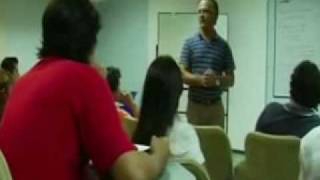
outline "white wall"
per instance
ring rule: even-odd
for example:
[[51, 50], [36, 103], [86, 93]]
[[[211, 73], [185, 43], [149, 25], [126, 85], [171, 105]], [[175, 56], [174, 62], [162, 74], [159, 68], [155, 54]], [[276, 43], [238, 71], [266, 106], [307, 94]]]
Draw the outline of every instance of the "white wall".
[[197, 0], [173, 0], [175, 1], [169, 0], [149, 0], [149, 4], [148, 15], [149, 19], [148, 20], [148, 59], [151, 60], [155, 58], [156, 54], [157, 35], [158, 31], [158, 25], [157, 27], [158, 19], [158, 12], [196, 12], [197, 2]]
[[254, 130], [256, 121], [265, 104], [266, 88], [266, 77], [267, 33], [267, 0], [243, 0], [239, 1], [229, 0], [222, 0], [220, 2], [222, 11], [229, 14], [229, 42], [232, 48], [237, 67], [235, 74], [236, 78], [236, 83], [230, 94], [230, 119], [229, 136], [231, 139], [232, 144], [235, 149], [243, 149], [244, 140], [247, 133], [250, 131]]
[[[120, 0], [103, 0], [95, 3], [100, 13], [103, 26], [99, 35], [96, 56], [103, 65], [111, 65], [121, 67], [123, 77], [122, 82], [124, 89], [131, 90], [140, 90], [142, 86], [148, 62], [147, 57], [147, 42], [148, 22], [147, 18], [148, 10], [148, 0]], [[5, 56], [16, 56], [20, 59], [19, 68], [22, 74], [29, 70], [38, 60], [37, 55], [38, 48], [41, 47], [41, 20], [43, 12], [49, 0], [34, 1], [26, 0], [0, 0], [0, 60]]]
[[[121, 83], [122, 89], [128, 90], [141, 91], [147, 67], [147, 35], [148, 29], [147, 22], [148, 24], [147, 18], [148, 0], [109, 0], [107, 1], [101, 1], [98, 5], [98, 9], [100, 12], [102, 19], [103, 28], [99, 34], [97, 50], [97, 57], [105, 66], [116, 66], [120, 68], [122, 73]], [[137, 94], [141, 96], [141, 93]]]
[[[266, 82], [266, 66], [267, 20], [267, 5], [266, 0], [243, 0], [239, 1], [231, 0], [219, 0], [221, 13], [228, 14], [229, 28], [229, 42], [233, 52], [237, 68], [235, 73], [236, 79], [236, 83], [230, 92], [229, 121], [229, 135], [233, 149], [243, 150], [244, 140], [247, 133], [253, 130], [258, 116], [262, 110], [265, 104]], [[170, 0], [149, 0], [149, 52], [148, 57], [150, 59], [155, 56], [155, 48], [157, 40], [157, 14], [159, 11], [166, 12], [192, 12], [196, 11], [197, 4], [197, 0], [175, 0], [174, 3]]]
[[5, 51], [1, 57], [6, 56], [17, 56], [19, 59], [19, 68], [21, 73], [23, 73], [30, 69], [37, 61], [37, 50], [40, 46], [41, 38], [41, 17], [48, 0], [37, 1], [21, 0], [7, 0], [2, 12], [4, 20], [5, 33], [4, 34], [5, 38], [4, 42], [5, 46]]

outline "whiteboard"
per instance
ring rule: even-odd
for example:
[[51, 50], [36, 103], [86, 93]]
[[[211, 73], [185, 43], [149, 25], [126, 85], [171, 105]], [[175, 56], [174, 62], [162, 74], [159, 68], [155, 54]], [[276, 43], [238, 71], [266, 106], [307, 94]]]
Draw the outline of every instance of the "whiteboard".
[[[269, 12], [271, 16], [269, 16], [270, 20], [269, 25], [274, 26], [273, 34], [268, 38], [273, 38], [274, 46], [267, 46], [270, 48], [274, 48], [272, 55], [270, 55], [269, 61], [275, 61], [269, 68], [273, 69], [271, 80], [272, 80], [272, 93], [274, 98], [278, 98], [289, 97], [289, 91], [290, 77], [295, 66], [304, 60], [311, 60], [320, 66], [320, 0], [271, 0]], [[273, 14], [274, 20], [272, 17]]]
[[[170, 55], [179, 63], [180, 59], [180, 55], [183, 45], [187, 38], [194, 36], [195, 34], [199, 32], [199, 28], [198, 13], [192, 12], [179, 12], [175, 13], [161, 12], [158, 15], [158, 55]], [[221, 14], [218, 19], [216, 27], [217, 32], [223, 39], [227, 40], [228, 32], [228, 18], [226, 14]], [[178, 112], [185, 113], [187, 108], [188, 96], [188, 90], [186, 86], [182, 94], [180, 100], [179, 106], [178, 108]], [[226, 102], [226, 95], [224, 95], [222, 99]], [[223, 104], [225, 105], [228, 103], [224, 102]]]

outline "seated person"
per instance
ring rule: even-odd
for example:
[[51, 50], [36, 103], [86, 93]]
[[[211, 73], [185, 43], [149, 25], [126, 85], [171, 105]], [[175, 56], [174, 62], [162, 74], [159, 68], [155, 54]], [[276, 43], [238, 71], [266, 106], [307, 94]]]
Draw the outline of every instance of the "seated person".
[[319, 180], [320, 178], [320, 145], [319, 141], [320, 137], [320, 127], [317, 127], [312, 130], [306, 135], [302, 138], [300, 148], [300, 179], [298, 180]]
[[309, 61], [303, 61], [295, 68], [293, 74], [291, 75], [290, 90], [290, 100], [287, 104], [282, 104], [274, 102], [267, 105], [257, 121], [256, 130], [265, 133], [280, 135], [293, 135], [301, 138], [313, 128], [316, 126], [320, 125], [320, 119], [316, 112], [320, 101], [320, 73], [318, 67], [313, 63]]
[[19, 77], [18, 68], [18, 59], [15, 57], [5, 57], [1, 63], [0, 76], [0, 118], [2, 117], [2, 113], [5, 105], [11, 88]]
[[92, 55], [95, 51], [97, 37], [100, 27], [100, 20], [98, 12], [89, 0], [56, 0], [50, 1], [44, 12], [42, 19], [42, 45], [38, 53], [41, 60], [15, 84], [11, 92], [4, 112], [0, 130], [0, 148], [7, 161], [14, 180], [86, 180], [86, 169], [90, 160], [101, 177], [111, 177], [115, 180], [143, 180], [156, 179], [161, 173], [166, 164], [169, 152], [168, 147], [168, 140], [164, 137], [152, 139], [151, 153], [138, 152], [122, 128], [112, 98], [109, 88], [106, 82], [97, 72], [94, 68], [90, 67]]
[[[183, 86], [182, 76], [179, 68], [174, 60], [168, 56], [160, 56], [149, 66], [144, 85], [141, 110], [138, 124], [135, 132], [133, 136], [133, 141], [138, 144], [149, 145], [152, 135], [161, 136], [169, 136], [169, 146], [171, 157], [167, 166], [168, 167], [173, 167], [174, 171], [167, 167], [167, 175], [169, 173], [171, 177], [170, 179], [175, 179], [172, 177], [179, 177], [176, 179], [185, 179], [183, 175], [187, 173], [177, 174], [173, 171], [180, 172], [184, 171], [175, 163], [180, 159], [192, 159], [200, 164], [204, 164], [204, 157], [201, 151], [198, 137], [192, 125], [188, 123], [187, 119], [181, 118], [176, 114], [180, 96], [182, 92]], [[167, 176], [165, 172], [163, 176]], [[175, 174], [171, 174], [172, 171]]]
[[121, 118], [122, 117], [128, 117], [132, 119], [131, 117], [136, 118], [138, 118], [139, 114], [139, 109], [137, 105], [135, 103], [131, 94], [120, 90], [120, 82], [121, 74], [119, 69], [115, 67], [108, 67], [107, 70], [107, 77], [106, 77], [109, 83], [113, 96], [116, 101], [116, 104], [118, 112]]

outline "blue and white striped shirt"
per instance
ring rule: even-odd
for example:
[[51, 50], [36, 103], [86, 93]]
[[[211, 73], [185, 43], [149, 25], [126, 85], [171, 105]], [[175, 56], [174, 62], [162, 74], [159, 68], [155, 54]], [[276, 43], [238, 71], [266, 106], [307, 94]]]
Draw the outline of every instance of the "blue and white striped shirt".
[[[191, 73], [196, 74], [203, 74], [209, 69], [210, 69], [219, 74], [225, 71], [234, 71], [235, 67], [234, 61], [231, 50], [227, 42], [218, 35], [210, 41], [205, 40], [199, 32], [196, 35], [186, 40], [183, 47], [181, 55], [181, 62]], [[222, 89], [217, 87], [212, 88], [198, 87], [190, 87], [189, 94], [189, 99], [197, 102], [214, 101], [220, 98], [222, 93]]]

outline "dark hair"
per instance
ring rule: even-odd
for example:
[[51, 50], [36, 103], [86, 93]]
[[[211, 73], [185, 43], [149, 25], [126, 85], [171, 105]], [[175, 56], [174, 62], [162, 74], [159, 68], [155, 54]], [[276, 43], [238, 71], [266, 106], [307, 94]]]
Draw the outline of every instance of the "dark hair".
[[115, 67], [109, 66], [111, 67], [107, 67], [107, 75], [106, 79], [108, 80], [110, 87], [112, 91], [113, 92], [117, 91], [119, 88], [120, 81], [121, 75], [121, 73], [119, 69]]
[[18, 58], [16, 57], [5, 57], [1, 63], [1, 68], [11, 73], [14, 73], [15, 69], [16, 70], [18, 63]]
[[45, 11], [42, 20], [42, 46], [40, 49], [38, 54], [40, 58], [48, 56], [59, 56], [83, 63], [89, 63], [90, 56], [96, 44], [97, 39], [97, 34], [100, 28], [100, 23], [99, 14], [89, 0], [53, 0], [48, 6]]
[[181, 72], [178, 66], [172, 57], [168, 56], [161, 56], [156, 58], [150, 66], [147, 73], [144, 85], [141, 110], [137, 127], [132, 140], [136, 143], [149, 145], [153, 135], [160, 137], [166, 135], [169, 128], [173, 125], [174, 119], [178, 105], [180, 96], [183, 88], [183, 84]]
[[316, 64], [315, 64], [308, 60], [306, 60], [297, 65], [292, 75], [291, 74], [290, 90], [290, 94], [292, 99], [299, 104], [306, 107], [313, 108], [317, 108], [317, 107], [320, 102], [320, 72]]

